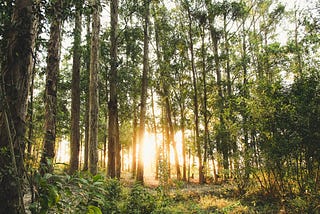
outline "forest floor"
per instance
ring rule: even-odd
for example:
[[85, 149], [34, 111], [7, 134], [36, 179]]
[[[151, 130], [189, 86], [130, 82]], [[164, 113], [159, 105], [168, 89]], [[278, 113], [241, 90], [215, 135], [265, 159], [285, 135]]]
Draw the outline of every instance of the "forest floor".
[[[197, 180], [191, 180], [188, 182], [179, 181], [172, 179], [165, 185], [160, 185], [159, 180], [155, 180], [153, 176], [146, 176], [144, 182], [144, 187], [147, 192], [155, 196], [156, 203], [161, 203], [161, 210], [155, 213], [182, 213], [180, 214], [197, 213], [201, 214], [204, 213], [232, 213], [284, 213], [278, 199], [267, 198], [257, 190], [253, 188], [244, 194], [240, 195], [235, 183], [231, 181], [223, 182], [216, 184], [210, 183], [201, 185], [197, 183]], [[123, 173], [120, 182], [122, 185], [124, 190], [128, 192], [134, 188], [135, 181], [129, 173]], [[24, 197], [27, 211], [31, 201], [31, 195], [26, 193], [25, 198]], [[160, 196], [164, 193], [165, 197]]]
[[[188, 182], [176, 181], [172, 178], [166, 190], [168, 195], [172, 200], [173, 203], [170, 204], [166, 213], [209, 213], [214, 213], [218, 214], [223, 213], [229, 214], [244, 213], [286, 213], [280, 203], [280, 199], [269, 198], [262, 194], [256, 189], [252, 189], [244, 194], [240, 195], [235, 183], [231, 181], [221, 182], [219, 184], [209, 183], [200, 185], [196, 179], [192, 179]], [[144, 186], [152, 192], [156, 192], [160, 186], [158, 180], [151, 176], [147, 176], [144, 180]], [[135, 181], [128, 176], [124, 175], [121, 182], [126, 186], [131, 187]]]

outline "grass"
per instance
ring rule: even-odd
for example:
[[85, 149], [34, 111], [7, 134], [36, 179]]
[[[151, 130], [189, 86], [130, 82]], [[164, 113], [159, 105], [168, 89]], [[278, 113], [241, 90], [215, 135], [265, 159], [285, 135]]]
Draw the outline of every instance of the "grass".
[[164, 188], [160, 186], [154, 181], [146, 182], [144, 186], [138, 185], [129, 177], [122, 178], [120, 182], [117, 180], [107, 179], [102, 175], [92, 176], [81, 173], [75, 176], [61, 175], [49, 175], [37, 178], [35, 183], [38, 200], [31, 204], [30, 208], [34, 208], [32, 213], [100, 213], [129, 213], [150, 213], [159, 214], [172, 213], [191, 214], [195, 213], [204, 214], [208, 213], [221, 214], [245, 213], [249, 214], [258, 213], [280, 213], [285, 209], [287, 213], [311, 213], [319, 213], [320, 207], [316, 205], [316, 201], [312, 206], [307, 205], [313, 200], [301, 197], [297, 197], [285, 203], [280, 203], [280, 199], [266, 195], [259, 189], [252, 188], [244, 194], [240, 195], [236, 187], [233, 183], [225, 182], [219, 185], [211, 184], [200, 185], [196, 183], [188, 183], [180, 181], [172, 181]]

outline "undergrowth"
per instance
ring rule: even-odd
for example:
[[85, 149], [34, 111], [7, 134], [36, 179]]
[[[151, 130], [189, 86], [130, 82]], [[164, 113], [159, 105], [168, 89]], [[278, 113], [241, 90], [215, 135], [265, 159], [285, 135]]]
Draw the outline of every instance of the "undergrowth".
[[[188, 185], [181, 183], [175, 186], [170, 193], [164, 190], [162, 186], [152, 189], [145, 187], [137, 183], [128, 186], [115, 179], [109, 179], [104, 176], [99, 174], [94, 176], [84, 173], [79, 173], [72, 176], [65, 174], [45, 174], [44, 176], [34, 175], [34, 187], [36, 195], [35, 199], [28, 208], [33, 214], [52, 213], [100, 214], [104, 213], [108, 214], [119, 213], [137, 214], [188, 213], [251, 213], [279, 213], [279, 211], [284, 210], [288, 213], [319, 213], [320, 198], [316, 195], [302, 196], [298, 196], [282, 201], [280, 199], [267, 195], [260, 189], [249, 188], [245, 194], [237, 195], [239, 192], [236, 185], [220, 185], [194, 186], [189, 189]], [[197, 191], [204, 187], [206, 191]]]

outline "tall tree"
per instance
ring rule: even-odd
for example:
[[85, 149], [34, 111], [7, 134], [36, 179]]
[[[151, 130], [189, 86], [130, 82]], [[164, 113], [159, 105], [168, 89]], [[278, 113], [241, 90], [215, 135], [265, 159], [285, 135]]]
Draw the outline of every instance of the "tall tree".
[[32, 41], [34, 36], [32, 27], [33, 23], [33, 11], [32, 13], [33, 4], [33, 0], [16, 0], [13, 11], [11, 15], [11, 21], [8, 27], [9, 31], [6, 35], [6, 48], [4, 60], [1, 69], [1, 79], [0, 98], [1, 102], [0, 111], [0, 148], [1, 152], [0, 159], [0, 172], [1, 176], [0, 183], [0, 207], [3, 212], [9, 212], [14, 214], [25, 213], [22, 189], [22, 179], [24, 171], [23, 153], [25, 145], [25, 124], [27, 109], [27, 100], [30, 82], [32, 61]]
[[85, 127], [84, 146], [84, 157], [83, 170], [86, 171], [88, 170], [89, 154], [89, 105], [89, 75], [87, 75], [90, 71], [90, 58], [91, 40], [91, 36], [90, 27], [91, 19], [90, 14], [87, 14], [86, 19], [86, 30], [87, 28], [86, 37], [86, 49], [85, 54], [89, 57], [84, 57], [86, 66], [86, 72], [88, 72], [84, 75], [86, 84], [85, 90], [86, 94], [85, 99], [85, 110], [84, 121]]
[[203, 159], [204, 173], [207, 171], [208, 151], [208, 145], [210, 140], [209, 137], [209, 121], [208, 103], [207, 82], [207, 71], [206, 58], [207, 56], [205, 44], [205, 28], [206, 18], [204, 14], [203, 13], [200, 20], [201, 30], [201, 45], [202, 69], [202, 73], [203, 93], [203, 107], [204, 127], [204, 155]]
[[53, 4], [49, 14], [51, 17], [50, 32], [50, 36], [48, 44], [48, 53], [47, 60], [46, 77], [45, 100], [45, 124], [44, 128], [45, 130], [43, 154], [42, 152], [40, 167], [41, 173], [51, 172], [53, 171], [53, 167], [52, 163], [55, 156], [56, 127], [57, 107], [57, 86], [59, 70], [60, 58], [61, 31], [62, 19], [62, 0], [56, 0]]
[[133, 128], [132, 145], [132, 177], [134, 177], [136, 176], [137, 166], [137, 156], [136, 158], [137, 150], [137, 142], [138, 124], [138, 115], [137, 111], [138, 111], [136, 102], [134, 99], [133, 106], [134, 104], [133, 115]]
[[74, 173], [78, 169], [79, 165], [80, 138], [80, 128], [79, 124], [80, 120], [80, 78], [81, 50], [81, 46], [82, 16], [81, 12], [82, 2], [77, 0], [76, 5], [75, 23], [74, 32], [74, 37], [73, 56], [72, 79], [71, 94], [72, 92], [71, 115], [71, 129], [70, 152], [70, 174]]
[[[30, 86], [30, 91], [28, 103], [28, 110], [27, 114], [28, 124], [27, 136], [28, 140], [27, 147], [27, 153], [25, 157], [25, 159], [30, 162], [27, 165], [28, 168], [31, 164], [32, 154], [32, 148], [34, 140], [34, 120], [33, 122], [34, 116], [34, 90], [35, 86], [36, 64], [36, 60], [38, 52], [39, 45], [36, 46], [36, 41], [39, 36], [40, 24], [40, 19], [41, 15], [36, 13], [34, 16], [33, 26], [32, 26], [34, 34], [32, 44], [33, 50], [33, 56], [34, 60], [32, 66], [29, 66], [31, 75]], [[36, 0], [34, 3], [34, 8], [40, 8], [41, 3], [40, 0]]]
[[111, 33], [110, 37], [111, 41], [111, 50], [110, 54], [111, 56], [111, 60], [110, 81], [109, 79], [110, 85], [110, 99], [108, 104], [109, 114], [109, 118], [108, 141], [108, 175], [112, 178], [116, 178], [114, 177], [120, 178], [121, 161], [120, 154], [119, 130], [118, 115], [117, 87], [118, 65], [117, 55], [118, 53], [118, 42], [117, 44], [118, 36], [118, 4], [119, 4], [118, 0], [112, 0], [110, 5], [111, 17]]
[[199, 183], [201, 184], [205, 182], [203, 167], [202, 160], [202, 154], [200, 142], [199, 125], [199, 109], [198, 92], [198, 88], [197, 79], [196, 72], [197, 74], [196, 67], [194, 49], [192, 26], [193, 21], [192, 18], [192, 12], [189, 4], [188, 2], [186, 6], [188, 18], [188, 29], [189, 43], [189, 47], [191, 58], [192, 84], [193, 82], [193, 102], [194, 108], [195, 132], [195, 143], [197, 148], [197, 152], [199, 165]]
[[142, 83], [141, 90], [141, 94], [140, 113], [140, 117], [139, 138], [139, 145], [138, 160], [137, 175], [136, 180], [142, 183], [143, 183], [144, 177], [144, 169], [143, 156], [142, 158], [143, 153], [145, 126], [146, 107], [147, 95], [148, 80], [149, 66], [149, 32], [148, 34], [149, 26], [149, 17], [150, 11], [149, 4], [150, 4], [149, 0], [144, 0], [144, 42], [143, 63]]
[[95, 174], [97, 173], [98, 151], [97, 149], [98, 139], [98, 84], [99, 48], [100, 19], [100, 4], [99, 0], [92, 0], [93, 15], [92, 28], [91, 41], [90, 64], [90, 72], [89, 95], [89, 150], [89, 169], [90, 173]]

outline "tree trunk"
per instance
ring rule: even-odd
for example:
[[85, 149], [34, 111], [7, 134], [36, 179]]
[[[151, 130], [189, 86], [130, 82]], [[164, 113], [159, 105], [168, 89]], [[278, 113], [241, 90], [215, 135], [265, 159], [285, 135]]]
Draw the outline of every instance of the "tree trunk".
[[221, 77], [220, 62], [218, 50], [218, 42], [219, 38], [218, 33], [214, 28], [211, 33], [213, 41], [214, 57], [216, 74], [217, 78], [218, 94], [218, 103], [219, 113], [220, 127], [220, 132], [217, 138], [218, 149], [219, 147], [222, 152], [223, 158], [223, 166], [225, 170], [229, 170], [229, 150], [228, 141], [227, 143], [224, 139], [225, 131], [225, 123], [223, 115], [224, 115], [224, 105], [223, 101], [222, 82]]
[[[33, 140], [34, 129], [33, 125], [34, 113], [34, 83], [36, 71], [36, 64], [37, 54], [39, 46], [37, 45], [36, 47], [36, 41], [38, 37], [39, 33], [39, 26], [40, 20], [39, 16], [35, 15], [33, 22], [32, 30], [33, 28], [32, 45], [31, 43], [33, 54], [33, 60], [34, 58], [32, 65], [29, 66], [30, 71], [28, 72], [31, 74], [31, 78], [30, 82], [31, 82], [29, 94], [28, 109], [27, 117], [28, 125], [28, 131], [27, 138], [28, 136], [27, 151], [27, 157], [24, 159], [28, 161], [26, 167], [28, 168], [32, 165], [33, 165], [36, 159], [32, 157], [32, 153], [34, 138]], [[40, 6], [40, 0], [36, 0], [34, 3], [34, 8], [39, 8]]]
[[205, 174], [207, 170], [208, 156], [209, 133], [209, 122], [207, 104], [208, 99], [207, 96], [207, 82], [206, 78], [207, 74], [206, 67], [206, 58], [205, 39], [205, 26], [203, 26], [202, 30], [201, 39], [202, 45], [201, 49], [202, 55], [202, 67], [203, 95], [203, 107], [204, 127], [204, 155], [203, 159], [204, 173]]
[[192, 20], [190, 8], [188, 6], [187, 11], [188, 9], [188, 15], [189, 21], [188, 25], [189, 41], [189, 47], [191, 55], [192, 77], [193, 87], [194, 91], [193, 100], [194, 109], [195, 129], [195, 140], [197, 151], [199, 166], [199, 183], [202, 184], [205, 182], [202, 161], [202, 155], [200, 143], [199, 134], [199, 109], [198, 98], [197, 83], [196, 70], [194, 53], [194, 49], [192, 31]]
[[75, 18], [74, 37], [73, 58], [72, 79], [72, 83], [71, 89], [72, 93], [71, 114], [71, 120], [70, 155], [70, 174], [73, 174], [79, 167], [79, 162], [80, 140], [80, 128], [79, 124], [80, 120], [80, 74], [81, 52], [81, 43], [82, 19], [81, 10], [82, 4], [79, 0], [76, 4], [76, 14]]
[[[84, 153], [84, 161], [83, 170], [86, 171], [88, 170], [89, 154], [89, 105], [89, 88], [88, 86], [85, 90], [86, 95], [85, 100], [85, 116], [84, 120], [85, 126]], [[87, 51], [86, 49], [87, 55], [90, 55], [90, 48], [91, 40], [90, 42], [91, 37], [90, 26], [90, 15], [87, 15], [87, 21], [86, 25], [87, 31], [86, 35]], [[86, 57], [88, 58], [85, 58], [86, 67], [86, 71], [89, 72], [90, 72], [90, 57]], [[87, 84], [89, 87], [89, 79], [88, 75], [85, 75]]]
[[186, 121], [185, 114], [185, 100], [184, 95], [185, 97], [183, 90], [184, 92], [183, 86], [184, 84], [180, 73], [178, 76], [179, 89], [180, 97], [179, 101], [180, 115], [180, 123], [182, 139], [182, 149], [183, 167], [183, 172], [182, 179], [185, 181], [187, 181], [187, 173], [186, 156], [186, 149], [185, 130], [185, 119]]
[[47, 62], [46, 77], [45, 100], [45, 121], [44, 128], [45, 132], [44, 139], [44, 145], [43, 152], [41, 157], [40, 166], [40, 172], [43, 174], [47, 172], [52, 173], [53, 171], [53, 163], [55, 155], [56, 131], [57, 102], [57, 87], [59, 71], [60, 57], [61, 33], [61, 27], [62, 23], [61, 14], [61, 0], [57, 0], [53, 7], [53, 16], [51, 21], [50, 32], [50, 38], [48, 44], [48, 51]]
[[295, 10], [294, 18], [295, 20], [294, 38], [295, 46], [295, 54], [296, 56], [294, 61], [295, 63], [295, 69], [298, 75], [302, 76], [302, 71], [303, 65], [302, 61], [301, 48], [299, 42], [299, 23], [300, 23], [297, 16], [297, 10]]
[[109, 122], [108, 145], [108, 176], [112, 178], [120, 178], [120, 171], [121, 167], [120, 152], [119, 131], [118, 116], [117, 90], [117, 80], [118, 72], [117, 65], [118, 67], [117, 56], [117, 52], [118, 22], [118, 0], [112, 0], [110, 5], [111, 17], [111, 37], [110, 35], [111, 43], [111, 60], [110, 83], [110, 98], [108, 106], [109, 110]]
[[[101, 163], [102, 161], [102, 168], [108, 169], [107, 168], [107, 163], [106, 165], [107, 155], [108, 139], [108, 111], [107, 106], [104, 110], [105, 116], [104, 132], [103, 137], [103, 157], [100, 159], [102, 159]], [[106, 86], [106, 92], [105, 92], [107, 95], [108, 91]], [[108, 100], [108, 94], [106, 99]]]
[[137, 113], [137, 108], [136, 101], [134, 101], [134, 105], [133, 120], [133, 128], [132, 145], [132, 177], [134, 178], [136, 176], [137, 164], [136, 159], [137, 159], [136, 155], [137, 153], [136, 149], [137, 143], [137, 134], [138, 130]]
[[245, 28], [245, 19], [243, 19], [242, 24], [243, 37], [242, 38], [242, 58], [243, 78], [243, 92], [242, 92], [244, 100], [243, 111], [242, 115], [243, 119], [243, 125], [244, 145], [244, 149], [245, 155], [244, 153], [245, 171], [245, 178], [249, 178], [250, 164], [250, 159], [249, 152], [250, 154], [249, 141], [249, 132], [248, 128], [249, 122], [248, 120], [249, 116], [247, 112], [247, 108], [248, 108], [246, 99], [247, 100], [249, 98], [248, 81], [247, 72], [248, 74], [247, 63], [247, 51], [246, 36], [245, 32], [247, 31]]
[[[172, 121], [171, 113], [171, 109], [169, 100], [169, 96], [168, 87], [165, 83], [164, 85], [164, 89], [163, 87], [164, 95], [166, 109], [166, 113], [167, 123], [169, 126], [169, 140], [168, 138], [169, 146], [170, 149], [170, 141], [171, 141], [173, 148], [174, 156], [175, 160], [175, 164], [177, 176], [177, 180], [181, 180], [181, 173], [180, 168], [179, 159], [177, 151], [176, 144], [174, 136], [174, 129]], [[170, 159], [170, 156], [169, 157]]]
[[227, 92], [229, 97], [231, 96], [232, 92], [231, 76], [230, 67], [230, 55], [229, 40], [227, 28], [227, 13], [225, 13], [224, 16], [224, 34], [225, 46], [224, 44], [225, 51], [226, 63], [225, 68], [227, 76]]
[[136, 180], [142, 183], [143, 183], [144, 175], [143, 151], [144, 142], [145, 122], [146, 111], [147, 91], [148, 82], [149, 62], [149, 37], [148, 33], [149, 27], [149, 15], [150, 11], [149, 6], [150, 3], [149, 0], [145, 0], [144, 2], [145, 6], [145, 12], [144, 10], [145, 15], [144, 26], [144, 43], [143, 64], [142, 85], [141, 92], [141, 96], [140, 117], [139, 138], [139, 145], [138, 162], [137, 175]]
[[159, 164], [160, 152], [158, 144], [157, 133], [157, 127], [155, 111], [154, 95], [154, 91], [152, 87], [151, 90], [151, 99], [152, 115], [153, 131], [154, 135], [154, 139], [156, 152], [155, 156], [156, 160], [156, 167], [155, 165], [156, 170], [155, 175], [155, 179], [158, 179], [159, 177]]
[[100, 22], [100, 15], [99, 13], [100, 9], [100, 5], [98, 0], [93, 1], [93, 18], [92, 27], [91, 42], [90, 65], [90, 72], [89, 95], [89, 152], [89, 169], [90, 173], [94, 175], [97, 173], [98, 153], [97, 149], [98, 139], [98, 82], [98, 78], [99, 44]]
[[0, 98], [1, 102], [0, 113], [0, 149], [2, 153], [0, 157], [0, 172], [2, 179], [0, 179], [0, 209], [5, 212], [9, 212], [15, 214], [25, 214], [23, 199], [22, 186], [22, 179], [24, 171], [24, 159], [23, 161], [25, 142], [25, 132], [26, 130], [25, 123], [27, 111], [27, 101], [30, 84], [31, 71], [30, 66], [32, 66], [32, 43], [34, 35], [32, 30], [33, 14], [32, 12], [33, 0], [16, 0], [11, 19], [10, 31], [6, 40], [6, 48], [5, 52], [6, 56], [1, 68], [1, 79]]

